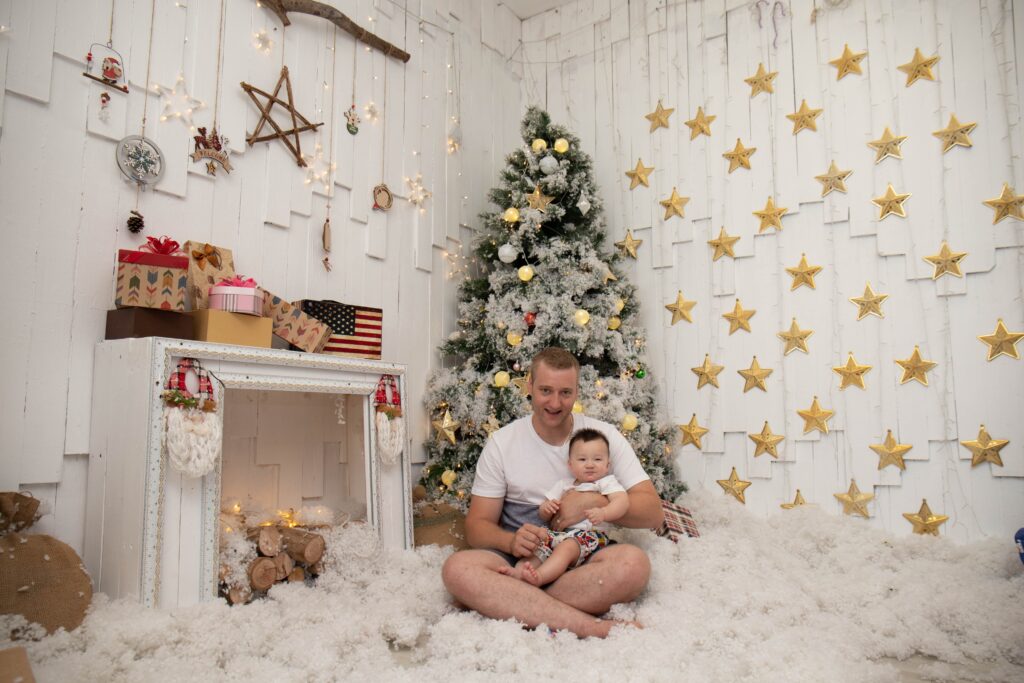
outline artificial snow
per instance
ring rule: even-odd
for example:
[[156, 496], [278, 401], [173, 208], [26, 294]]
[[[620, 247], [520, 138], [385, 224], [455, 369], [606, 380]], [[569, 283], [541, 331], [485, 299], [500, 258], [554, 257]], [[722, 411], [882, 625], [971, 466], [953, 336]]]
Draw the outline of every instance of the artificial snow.
[[[315, 585], [280, 584], [265, 599], [234, 608], [221, 601], [168, 611], [146, 610], [133, 603], [97, 597], [81, 628], [26, 644], [38, 681], [320, 681], [507, 680], [514, 676], [527, 680], [796, 682], [900, 680], [895, 660], [927, 656], [915, 680], [1024, 681], [1024, 570], [1011, 539], [993, 539], [961, 547], [944, 538], [913, 536], [895, 538], [850, 517], [830, 515], [812, 507], [783, 511], [767, 520], [756, 518], [730, 497], [702, 491], [684, 496], [680, 502], [693, 510], [703, 537], [674, 544], [644, 531], [623, 533], [650, 554], [653, 571], [648, 590], [633, 604], [614, 606], [613, 617], [641, 620], [645, 629], [616, 628], [607, 640], [580, 640], [571, 634], [532, 630], [453, 609], [440, 581], [440, 568], [451, 549], [430, 547], [409, 551], [379, 549], [370, 531], [355, 524], [328, 534], [328, 568]], [[19, 622], [0, 616], [5, 633]]]

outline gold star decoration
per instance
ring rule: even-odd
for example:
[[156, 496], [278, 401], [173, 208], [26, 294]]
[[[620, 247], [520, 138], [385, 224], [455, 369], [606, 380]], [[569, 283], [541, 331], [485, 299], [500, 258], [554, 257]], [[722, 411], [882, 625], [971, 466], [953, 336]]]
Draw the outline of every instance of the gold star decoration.
[[672, 303], [664, 307], [672, 313], [672, 318], [671, 325], [674, 325], [681, 320], [685, 320], [692, 323], [691, 310], [698, 302], [685, 300], [680, 289], [677, 294], [677, 299]]
[[453, 420], [449, 410], [447, 408], [441, 420], [433, 420], [432, 424], [436, 431], [438, 437], [443, 437], [448, 439], [452, 445], [456, 445], [456, 439], [455, 432], [461, 426], [458, 421]]
[[888, 157], [902, 159], [900, 144], [907, 139], [907, 136], [895, 136], [887, 125], [884, 130], [883, 134], [879, 139], [867, 142], [868, 146], [876, 150], [876, 156], [875, 163], [877, 164]]
[[864, 375], [871, 370], [873, 366], [867, 365], [859, 365], [855, 360], [852, 352], [849, 352], [847, 363], [843, 366], [839, 366], [833, 367], [833, 371], [841, 376], [841, 383], [840, 390], [843, 390], [849, 386], [856, 386], [862, 389], [866, 389], [864, 382]]
[[486, 422], [480, 425], [481, 429], [486, 433], [488, 438], [501, 427], [497, 420], [495, 415], [491, 414]]
[[512, 379], [510, 383], [519, 391], [521, 397], [527, 397], [529, 394], [528, 384], [530, 380], [530, 376], [529, 373]]
[[813, 131], [817, 131], [815, 119], [822, 114], [823, 109], [812, 109], [807, 106], [806, 100], [802, 100], [800, 108], [795, 112], [791, 114], [787, 114], [786, 117], [794, 122], [793, 135], [798, 134], [801, 130], [808, 129]]
[[796, 507], [804, 506], [808, 505], [806, 502], [799, 489], [797, 489], [795, 497], [792, 503], [783, 503], [779, 505], [783, 509], [792, 509]]
[[801, 330], [798, 325], [795, 316], [792, 320], [789, 330], [777, 333], [777, 336], [785, 342], [784, 356], [795, 350], [800, 350], [806, 354], [810, 354], [806, 343], [807, 338], [813, 334], [813, 330]]
[[922, 499], [922, 505], [917, 513], [902, 513], [905, 518], [913, 525], [913, 533], [922, 535], [927, 534], [935, 536], [939, 536], [939, 526], [948, 520], [948, 516], [944, 515], [937, 515], [933, 514], [928, 505], [926, 499]]
[[960, 261], [967, 255], [967, 252], [955, 252], [951, 251], [946, 241], [943, 241], [937, 254], [922, 257], [934, 266], [934, 270], [932, 279], [935, 280], [944, 275], [949, 274], [959, 278], [963, 276], [960, 266]]
[[555, 198], [543, 194], [540, 189], [539, 185], [536, 185], [534, 192], [527, 196], [527, 199], [530, 209], [538, 210], [545, 213], [548, 206]]
[[772, 83], [773, 79], [777, 76], [778, 72], [767, 72], [764, 67], [763, 63], [759, 63], [757, 71], [753, 76], [743, 79], [751, 88], [751, 99], [762, 92], [769, 93], [774, 93]]
[[691, 140], [702, 134], [709, 137], [711, 136], [710, 124], [717, 118], [713, 115], [709, 116], [705, 115], [702, 107], [698, 107], [698, 111], [694, 118], [685, 122], [685, 125], [689, 127], [691, 132]]
[[843, 504], [843, 511], [845, 515], [858, 515], [868, 519], [870, 516], [867, 510], [867, 503], [871, 501], [874, 497], [874, 493], [862, 493], [857, 486], [855, 480], [851, 479], [850, 487], [846, 493], [832, 494]]
[[940, 139], [943, 144], [943, 153], [947, 152], [955, 146], [972, 147], [972, 143], [967, 135], [973, 131], [977, 124], [974, 122], [965, 124], [961, 124], [956, 117], [955, 114], [951, 114], [949, 122], [946, 128], [932, 132], [932, 135]]
[[912, 445], [898, 443], [889, 429], [883, 444], [869, 444], [869, 448], [879, 455], [878, 471], [887, 466], [892, 465], [901, 470], [906, 470], [903, 455], [912, 449]]
[[606, 285], [610, 281], [617, 281], [618, 279], [609, 267], [606, 266], [605, 272], [602, 278], [602, 284]]
[[709, 430], [698, 424], [695, 412], [687, 425], [677, 425], [681, 432], [682, 440], [681, 445], [693, 444], [699, 450], [703, 449], [701, 439], [703, 435], [707, 434]]
[[977, 439], [970, 441], [961, 441], [960, 443], [973, 453], [971, 462], [972, 468], [985, 462], [990, 462], [998, 466], [1003, 466], [999, 451], [1006, 446], [1009, 442], [1008, 440], [992, 440], [984, 424], [983, 423], [980, 427]]
[[993, 225], [1008, 217], [1018, 220], [1024, 221], [1024, 195], [1017, 195], [1014, 189], [1004, 182], [1000, 197], [984, 200], [983, 203], [995, 210]]
[[744, 481], [739, 479], [735, 467], [733, 467], [729, 478], [725, 480], [716, 480], [719, 485], [723, 488], [724, 492], [733, 496], [740, 502], [745, 504], [745, 497], [744, 493], [745, 489], [751, 485], [751, 481]]
[[745, 148], [739, 137], [733, 150], [722, 154], [723, 157], [729, 160], [730, 163], [728, 173], [731, 173], [738, 168], [742, 166], [743, 168], [750, 169], [750, 156], [758, 149], [755, 147]]
[[816, 430], [824, 434], [828, 434], [828, 427], [827, 422], [834, 415], [834, 411], [822, 409], [819, 404], [817, 396], [814, 396], [811, 406], [805, 410], [798, 410], [798, 415], [804, 418], [805, 423], [803, 433], [806, 434], [813, 430]]
[[793, 280], [791, 286], [791, 292], [804, 284], [812, 289], [816, 289], [815, 283], [813, 278], [822, 270], [822, 266], [810, 266], [807, 261], [805, 254], [801, 254], [801, 259], [799, 263], [796, 267], [786, 268], [786, 271], [792, 276]]
[[755, 444], [755, 450], [754, 457], [767, 453], [773, 458], [778, 458], [777, 446], [785, 437], [777, 434], [773, 434], [767, 421], [766, 420], [760, 434], [748, 434], [748, 436]]
[[768, 228], [774, 227], [781, 231], [782, 227], [781, 218], [787, 211], [787, 207], [776, 207], [773, 198], [769, 196], [763, 210], [751, 212], [760, 219], [759, 234], [764, 232]]
[[1024, 333], [1013, 333], [1008, 331], [1002, 319], [998, 319], [995, 331], [989, 335], [978, 335], [978, 339], [989, 346], [987, 360], [990, 361], [1001, 355], [1005, 355], [1015, 359], [1020, 359], [1019, 353], [1016, 348], [1016, 344], [1024, 337]]
[[912, 195], [909, 193], [896, 193], [892, 185], [888, 184], [885, 194], [870, 200], [879, 207], [879, 213], [878, 220], [882, 220], [891, 214], [906, 218], [906, 213], [902, 203]]
[[638, 158], [638, 162], [634, 170], [624, 172], [630, 179], [630, 190], [634, 189], [642, 183], [645, 187], [649, 187], [649, 175], [656, 167], [645, 167], [642, 162], [642, 159]]
[[670, 115], [674, 112], [674, 108], [664, 108], [660, 99], [656, 107], [655, 111], [644, 116], [650, 121], [650, 133], [661, 127], [669, 128], [669, 124], [668, 120]]
[[914, 56], [910, 62], [896, 67], [901, 71], [907, 74], [907, 78], [906, 87], [910, 86], [919, 79], [923, 78], [929, 80], [934, 81], [935, 79], [931, 69], [940, 59], [938, 55], [926, 58], [922, 54], [919, 48], [915, 48]]
[[724, 369], [724, 366], [718, 365], [712, 363], [708, 354], [706, 354], [703, 364], [690, 369], [698, 376], [698, 383], [697, 388], [698, 390], [704, 386], [710, 384], [715, 387], [719, 387], [717, 375]]
[[772, 374], [773, 370], [768, 368], [762, 368], [759, 364], [756, 356], [754, 356], [750, 367], [746, 369], [741, 369], [737, 371], [745, 380], [743, 394], [754, 388], [758, 388], [765, 392], [767, 391], [765, 383], [765, 379]]
[[623, 240], [615, 242], [615, 246], [623, 250], [624, 253], [630, 255], [633, 259], [637, 259], [637, 249], [643, 242], [643, 240], [638, 240], [633, 238], [632, 230], [627, 230], [626, 236]]
[[883, 319], [884, 315], [881, 310], [881, 303], [888, 298], [888, 294], [876, 294], [872, 289], [870, 283], [866, 283], [865, 289], [862, 297], [855, 297], [848, 300], [858, 306], [858, 321], [870, 314]]
[[743, 309], [740, 300], [737, 298], [732, 312], [726, 313], [721, 316], [730, 322], [730, 335], [740, 329], [751, 332], [749, 320], [757, 311], [754, 309]]
[[684, 218], [684, 210], [685, 204], [689, 202], [691, 198], [680, 196], [677, 192], [676, 187], [673, 187], [670, 197], [658, 203], [666, 209], [662, 220], [667, 220], [673, 216]]
[[843, 52], [841, 56], [828, 62], [837, 68], [837, 81], [850, 74], [862, 74], [860, 63], [868, 54], [866, 51], [857, 53], [850, 50], [848, 44], [845, 44]]
[[899, 383], [904, 384], [909, 381], [915, 380], [927, 387], [928, 383], [926, 373], [935, 367], [937, 363], [927, 360], [922, 359], [918, 346], [915, 345], [912, 355], [906, 359], [895, 359], [895, 362], [903, 368], [903, 374]]
[[714, 250], [713, 257], [713, 261], [716, 261], [724, 255], [728, 255], [731, 258], [735, 259], [734, 248], [735, 243], [742, 237], [738, 236], [729, 236], [722, 225], [718, 237], [707, 242]]
[[839, 170], [834, 160], [830, 164], [828, 171], [824, 174], [815, 176], [815, 179], [819, 181], [823, 186], [821, 196], [823, 197], [835, 190], [845, 193], [848, 191], [844, 181], [854, 172], [851, 170]]

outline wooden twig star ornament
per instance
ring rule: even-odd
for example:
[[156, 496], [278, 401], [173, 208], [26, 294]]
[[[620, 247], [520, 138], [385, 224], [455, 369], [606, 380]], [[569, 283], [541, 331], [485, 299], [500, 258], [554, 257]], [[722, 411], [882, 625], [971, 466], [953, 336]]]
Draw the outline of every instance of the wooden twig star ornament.
[[[300, 133], [316, 129], [324, 123], [312, 123], [295, 110], [288, 68], [284, 66], [281, 70], [280, 76], [272, 95], [245, 82], [240, 84], [260, 111], [261, 117], [252, 133], [247, 136], [246, 141], [251, 146], [257, 142], [269, 141], [275, 139], [281, 139], [296, 160], [298, 166], [305, 167], [306, 163], [301, 152]], [[281, 128], [272, 117], [271, 112], [275, 104], [280, 105], [289, 113], [292, 127], [286, 130]], [[274, 134], [260, 135], [266, 123], [275, 130]], [[277, 98], [283, 84], [287, 94], [287, 101]], [[267, 98], [264, 105], [257, 96]]]

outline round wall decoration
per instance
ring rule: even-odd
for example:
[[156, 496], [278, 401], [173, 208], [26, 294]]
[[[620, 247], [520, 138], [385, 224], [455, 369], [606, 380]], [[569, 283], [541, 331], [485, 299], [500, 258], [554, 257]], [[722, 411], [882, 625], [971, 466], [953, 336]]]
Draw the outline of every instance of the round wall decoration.
[[161, 151], [155, 142], [142, 136], [132, 135], [120, 140], [115, 150], [116, 160], [121, 171], [127, 178], [143, 187], [154, 184], [160, 179], [164, 171], [164, 159]]

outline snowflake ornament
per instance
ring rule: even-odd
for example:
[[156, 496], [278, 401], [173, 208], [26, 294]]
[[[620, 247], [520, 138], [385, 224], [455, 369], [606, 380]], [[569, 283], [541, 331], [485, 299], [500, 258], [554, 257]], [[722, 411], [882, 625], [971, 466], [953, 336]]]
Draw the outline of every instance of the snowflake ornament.
[[121, 171], [127, 178], [143, 187], [156, 183], [162, 175], [164, 170], [163, 155], [157, 144], [150, 139], [135, 135], [123, 138], [118, 144], [115, 154], [117, 162]]

